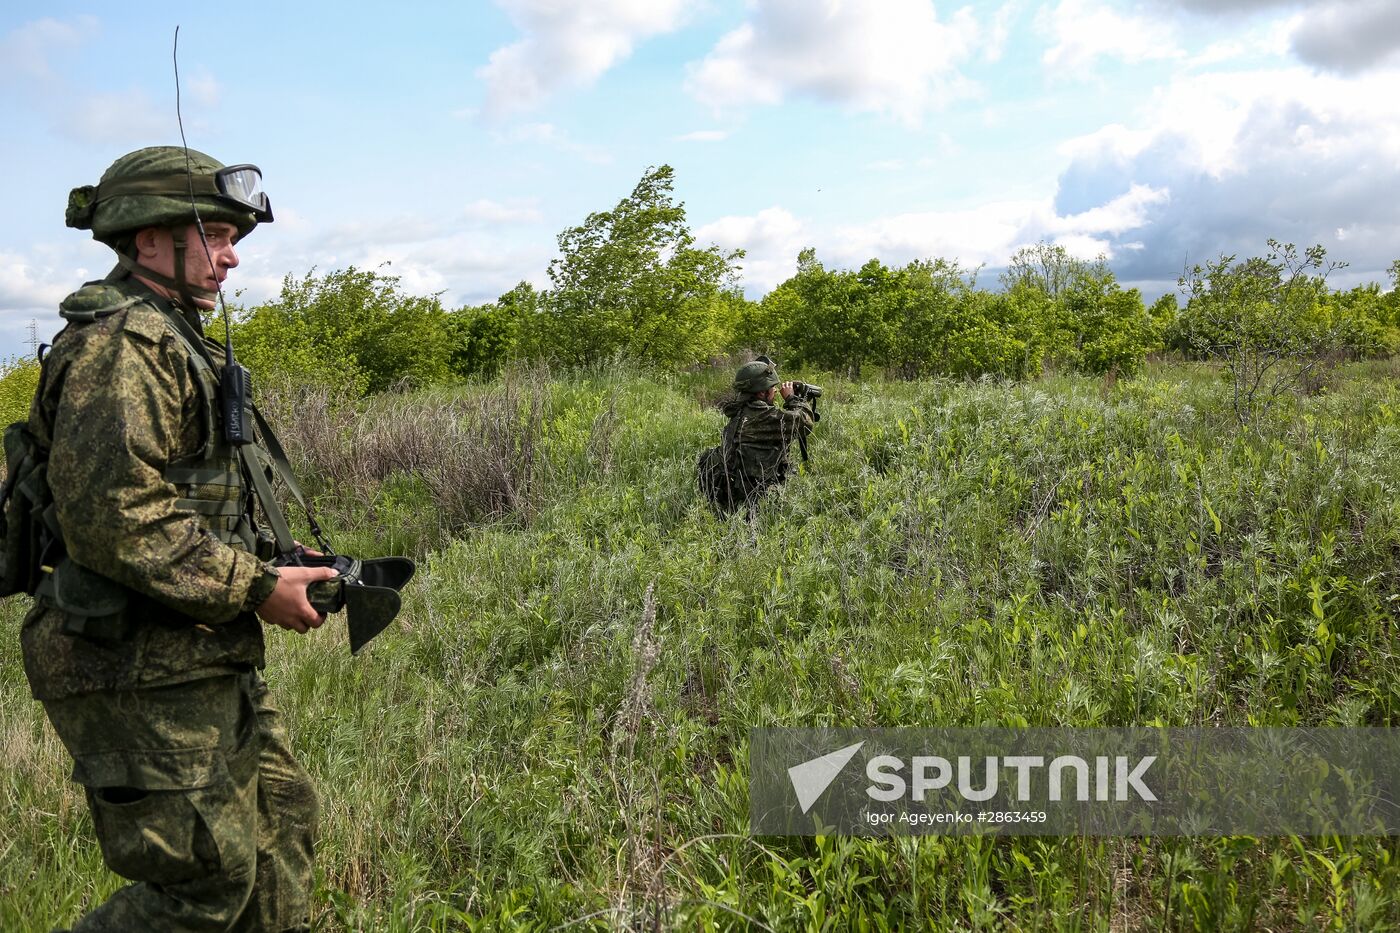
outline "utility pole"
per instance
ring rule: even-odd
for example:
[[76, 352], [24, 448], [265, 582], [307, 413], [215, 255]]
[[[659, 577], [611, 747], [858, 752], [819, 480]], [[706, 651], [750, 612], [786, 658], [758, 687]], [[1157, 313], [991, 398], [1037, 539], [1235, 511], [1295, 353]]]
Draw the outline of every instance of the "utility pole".
[[39, 343], [37, 335], [37, 321], [32, 317], [29, 326], [29, 344], [31, 356], [37, 357]]

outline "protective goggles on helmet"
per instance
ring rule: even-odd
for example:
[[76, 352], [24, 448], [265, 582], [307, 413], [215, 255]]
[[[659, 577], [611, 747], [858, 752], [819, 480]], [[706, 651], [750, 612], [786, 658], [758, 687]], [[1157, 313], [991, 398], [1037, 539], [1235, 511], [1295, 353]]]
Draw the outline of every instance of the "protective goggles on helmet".
[[262, 188], [261, 171], [256, 165], [240, 164], [219, 169], [212, 174], [165, 173], [119, 179], [102, 183], [97, 188], [95, 201], [130, 195], [156, 195], [174, 197], [212, 197], [229, 203], [253, 214], [256, 222], [265, 223], [273, 220], [270, 201]]
[[260, 169], [254, 164], [240, 164], [217, 170], [213, 177], [216, 189], [220, 196], [247, 208], [252, 211], [259, 221], [271, 220], [270, 202], [262, 187], [262, 177]]

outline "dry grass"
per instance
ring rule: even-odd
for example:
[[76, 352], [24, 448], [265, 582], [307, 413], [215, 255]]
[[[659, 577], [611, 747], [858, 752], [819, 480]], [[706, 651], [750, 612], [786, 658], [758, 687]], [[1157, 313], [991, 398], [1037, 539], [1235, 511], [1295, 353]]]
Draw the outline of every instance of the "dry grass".
[[[268, 392], [268, 407], [301, 481], [332, 525], [363, 525], [366, 512], [390, 522], [403, 517], [393, 512], [394, 496], [414, 495], [414, 489], [430, 498], [436, 528], [428, 529], [430, 542], [436, 544], [474, 524], [506, 517], [528, 520], [536, 508], [541, 466], [540, 444], [549, 397], [548, 373], [535, 369], [510, 374], [493, 386], [448, 394], [405, 396], [389, 393], [368, 404], [336, 399], [324, 386]], [[290, 516], [298, 513], [288, 495], [282, 505]]]

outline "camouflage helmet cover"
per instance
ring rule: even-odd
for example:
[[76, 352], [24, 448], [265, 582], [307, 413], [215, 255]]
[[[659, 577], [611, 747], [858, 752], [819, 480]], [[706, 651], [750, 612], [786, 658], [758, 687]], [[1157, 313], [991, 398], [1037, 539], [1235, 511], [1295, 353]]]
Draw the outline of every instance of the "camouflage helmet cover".
[[[148, 227], [171, 227], [195, 222], [195, 205], [202, 221], [231, 223], [237, 227], [239, 239], [250, 232], [259, 221], [253, 212], [218, 196], [213, 184], [214, 174], [226, 166], [206, 154], [193, 150], [188, 151], [188, 170], [185, 148], [173, 146], [143, 148], [118, 158], [102, 176], [98, 186], [81, 186], [70, 191], [65, 225], [79, 229], [92, 229], [94, 238], [110, 246], [123, 236]], [[126, 190], [105, 194], [103, 189], [121, 182]], [[189, 192], [191, 182], [196, 192], [192, 202]]]
[[772, 363], [762, 360], [755, 360], [740, 367], [736, 374], [733, 385], [735, 391], [747, 394], [763, 392], [774, 386], [778, 385], [780, 381], [776, 370]]

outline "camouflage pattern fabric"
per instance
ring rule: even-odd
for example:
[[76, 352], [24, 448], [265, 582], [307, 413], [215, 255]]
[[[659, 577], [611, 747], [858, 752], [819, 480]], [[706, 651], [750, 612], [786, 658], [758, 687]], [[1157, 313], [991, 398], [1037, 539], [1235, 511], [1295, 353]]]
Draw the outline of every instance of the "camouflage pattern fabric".
[[54, 341], [30, 415], [30, 429], [49, 453], [48, 478], [68, 554], [77, 563], [132, 590], [132, 634], [118, 642], [76, 638], [62, 631], [63, 615], [41, 599], [26, 619], [22, 632], [25, 666], [34, 697], [44, 701], [96, 690], [122, 690], [148, 683], [197, 678], [263, 664], [262, 626], [247, 606], [255, 581], [264, 581], [269, 573], [252, 553], [219, 542], [194, 514], [176, 508], [177, 490], [163, 479], [165, 464], [199, 455], [210, 431], [187, 355], [162, 315], [181, 312], [134, 280], [111, 277], [102, 287], [106, 291], [145, 299], [90, 324], [70, 325]]
[[761, 399], [751, 397], [732, 401], [722, 409], [731, 420], [725, 431], [731, 433], [739, 455], [739, 463], [746, 480], [745, 488], [751, 492], [760, 492], [769, 487], [784, 482], [794, 471], [789, 459], [789, 447], [794, 441], [811, 433], [814, 423], [809, 403], [794, 397], [787, 400], [782, 410]]
[[157, 930], [204, 931], [279, 931], [302, 928], [308, 921], [318, 803], [310, 778], [291, 755], [287, 736], [260, 674], [251, 671], [155, 688], [82, 695], [44, 703], [47, 714], [74, 761], [74, 779], [83, 782], [105, 864], [115, 873], [133, 881], [73, 926], [74, 932]]
[[[20, 631], [24, 665], [31, 688], [74, 760], [73, 779], [83, 784], [104, 859], [112, 871], [134, 881], [77, 923], [73, 930], [282, 930], [306, 927], [318, 802], [310, 779], [295, 759], [257, 668], [263, 665], [263, 626], [252, 611], [275, 586], [274, 572], [246, 550], [212, 535], [204, 518], [176, 504], [201, 495], [165, 481], [168, 466], [205, 457], [217, 427], [184, 347], [162, 315], [183, 313], [198, 332], [199, 320], [118, 272], [65, 300], [65, 311], [93, 311], [91, 323], [72, 323], [54, 340], [31, 411], [29, 429], [49, 451], [48, 476], [69, 565], [75, 562], [127, 594], [123, 637], [93, 638], [66, 633], [58, 583], [50, 599], [42, 588]], [[241, 495], [237, 486], [210, 495]]]
[[[223, 163], [201, 152], [174, 146], [161, 146], [142, 149], [122, 156], [104, 173], [97, 186], [83, 186], [71, 190], [65, 216], [66, 226], [78, 229], [92, 229], [94, 239], [112, 245], [124, 234], [148, 227], [162, 227], [192, 223], [194, 219], [187, 188], [193, 183], [196, 187], [195, 202], [205, 223], [219, 221], [235, 224], [241, 237], [248, 234], [259, 222], [248, 209], [232, 204], [204, 190]], [[151, 183], [155, 191], [104, 196], [104, 186], [139, 179]]]

